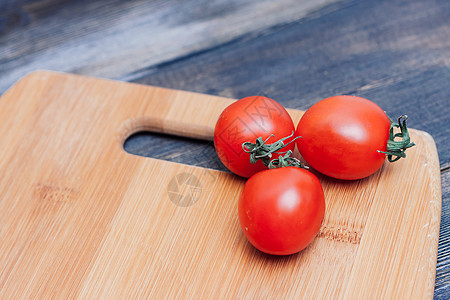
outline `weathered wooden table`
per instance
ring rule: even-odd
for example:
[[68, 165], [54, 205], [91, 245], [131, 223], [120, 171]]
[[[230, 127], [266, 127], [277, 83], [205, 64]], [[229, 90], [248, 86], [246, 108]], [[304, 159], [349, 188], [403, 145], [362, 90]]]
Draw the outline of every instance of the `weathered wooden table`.
[[[450, 299], [450, 144], [448, 140], [450, 129], [450, 2], [445, 0], [390, 1], [322, 0], [295, 1], [291, 0], [206, 1], [202, 0], [179, 1], [61, 0], [0, 0], [0, 94], [25, 74], [38, 69], [47, 69], [121, 80], [236, 98], [259, 94], [269, 96], [289, 108], [305, 109], [325, 97], [341, 94], [358, 95], [372, 100], [380, 105], [392, 117], [408, 112], [410, 127], [427, 131], [434, 137], [439, 151], [442, 183], [442, 214], [435, 291], [435, 299]], [[219, 169], [225, 169], [218, 160], [210, 143], [141, 132], [125, 142], [125, 150], [136, 154]]]

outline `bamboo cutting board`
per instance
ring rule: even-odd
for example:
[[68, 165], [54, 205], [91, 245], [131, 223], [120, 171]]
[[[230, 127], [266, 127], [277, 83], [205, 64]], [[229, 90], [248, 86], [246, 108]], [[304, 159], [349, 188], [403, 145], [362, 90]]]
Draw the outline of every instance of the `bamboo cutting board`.
[[[434, 285], [441, 205], [440, 177], [437, 152], [433, 139], [425, 132], [411, 130], [411, 135], [417, 146], [409, 150], [407, 159], [385, 165], [373, 176], [359, 181], [345, 182], [319, 176], [326, 195], [326, 215], [319, 235], [309, 247], [297, 255], [274, 257], [260, 253], [247, 242], [238, 224], [237, 199], [245, 181], [229, 173], [132, 155], [123, 151], [123, 142], [132, 133], [143, 130], [154, 131], [211, 140], [216, 119], [220, 113], [232, 100], [219, 97], [41, 71], [26, 76], [0, 98], [0, 299], [37, 298], [121, 299], [138, 298], [190, 298], [194, 299], [247, 298], [365, 299], [432, 298]], [[303, 112], [289, 110], [296, 124]]]

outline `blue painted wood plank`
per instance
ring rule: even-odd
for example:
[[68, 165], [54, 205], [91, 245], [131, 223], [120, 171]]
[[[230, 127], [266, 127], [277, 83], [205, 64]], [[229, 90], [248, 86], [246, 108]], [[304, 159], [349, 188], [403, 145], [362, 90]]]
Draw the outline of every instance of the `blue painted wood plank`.
[[39, 0], [31, 1], [17, 0], [3, 5], [9, 9], [0, 10], [0, 21], [5, 24], [0, 31], [0, 94], [26, 73], [39, 69], [48, 69], [113, 79], [124, 78], [145, 66], [156, 65], [230, 42], [240, 36], [264, 30], [281, 23], [295, 21], [327, 4], [338, 0], [279, 0], [275, 2], [271, 0], [189, 0], [152, 0], [94, 0]]

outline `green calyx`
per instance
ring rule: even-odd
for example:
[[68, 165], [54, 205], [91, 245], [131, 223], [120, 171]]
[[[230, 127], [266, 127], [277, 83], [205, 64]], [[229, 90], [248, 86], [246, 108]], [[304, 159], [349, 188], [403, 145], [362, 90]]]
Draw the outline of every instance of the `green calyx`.
[[[271, 144], [267, 144], [267, 142], [270, 138], [275, 136], [273, 134], [269, 136], [266, 140], [263, 140], [262, 137], [258, 137], [255, 143], [247, 142], [243, 142], [242, 147], [243, 151], [250, 154], [250, 161], [253, 165], [256, 161], [261, 160], [263, 164], [271, 169], [276, 168], [291, 166], [307, 169], [307, 168], [301, 161], [294, 157], [291, 157], [292, 151], [290, 150], [286, 152], [278, 152], [283, 148], [296, 140], [296, 139], [301, 137], [296, 137], [286, 144], [284, 142], [288, 139], [294, 136], [294, 130], [292, 134], [277, 141]], [[280, 154], [285, 153], [284, 157], [280, 155], [277, 159], [271, 159], [273, 153]]]
[[277, 152], [294, 141], [299, 137], [294, 138], [294, 139], [285, 145], [284, 141], [294, 136], [294, 131], [292, 131], [292, 134], [277, 141], [271, 144], [267, 144], [267, 141], [275, 135], [271, 134], [266, 140], [263, 140], [262, 137], [258, 137], [255, 143], [247, 142], [243, 142], [242, 147], [243, 151], [250, 154], [250, 161], [253, 165], [256, 161], [261, 160], [265, 166], [269, 166], [271, 158], [273, 153], [279, 154], [281, 152]]
[[289, 166], [302, 168], [305, 169], [309, 169], [309, 167], [305, 166], [300, 160], [294, 157], [291, 157], [292, 153], [291, 149], [290, 151], [289, 149], [284, 156], [280, 156], [276, 159], [271, 160], [268, 166], [270, 170], [271, 169], [279, 168], [284, 167], [289, 167]]
[[[406, 115], [401, 115], [398, 119], [398, 123], [396, 123], [390, 119], [391, 123], [389, 134], [389, 138], [387, 142], [387, 151], [382, 151], [378, 150], [378, 152], [386, 154], [389, 162], [394, 162], [400, 159], [406, 157], [405, 150], [414, 146], [415, 146], [415, 142], [411, 142], [408, 130], [406, 125], [406, 121], [409, 117]], [[399, 128], [400, 132], [394, 134], [394, 128]], [[394, 139], [399, 138], [398, 141]]]

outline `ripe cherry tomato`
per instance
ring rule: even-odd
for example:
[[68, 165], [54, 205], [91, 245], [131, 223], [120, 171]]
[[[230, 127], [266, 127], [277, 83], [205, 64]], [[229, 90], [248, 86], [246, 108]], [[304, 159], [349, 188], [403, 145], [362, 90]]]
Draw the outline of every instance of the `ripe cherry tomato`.
[[299, 252], [311, 243], [319, 231], [324, 217], [325, 207], [324, 194], [320, 183], [316, 176], [306, 170], [295, 167], [283, 167], [262, 171], [252, 176], [245, 184], [239, 200], [238, 210], [240, 225], [247, 239], [258, 249], [268, 254], [281, 255], [287, 255]]
[[391, 122], [386, 114], [378, 105], [364, 98], [353, 96], [334, 96], [318, 102], [305, 112], [298, 125], [296, 133], [302, 137], [295, 141], [302, 156], [311, 167], [324, 174], [338, 179], [351, 180], [364, 178], [374, 173], [383, 165], [386, 155], [377, 151], [386, 151], [387, 144]]
[[[280, 104], [269, 98], [261, 96], [251, 96], [239, 100], [228, 106], [221, 114], [216, 124], [214, 134], [214, 143], [217, 154], [223, 163], [229, 170], [238, 175], [244, 177], [249, 177], [254, 174], [268, 168], [259, 160], [253, 164], [250, 161], [250, 154], [243, 151], [242, 146], [243, 142], [248, 142], [255, 143], [256, 139], [261, 136], [264, 141], [272, 134], [275, 136], [266, 143], [271, 143], [291, 135], [295, 130], [295, 126], [289, 114]], [[283, 151], [293, 150], [296, 144], [292, 143], [283, 148]], [[273, 158], [277, 158], [279, 154], [273, 154]], [[287, 143], [293, 139], [291, 138], [284, 141]]]

